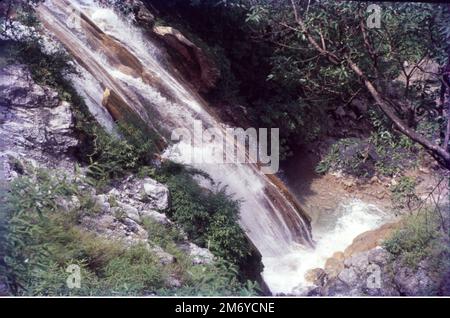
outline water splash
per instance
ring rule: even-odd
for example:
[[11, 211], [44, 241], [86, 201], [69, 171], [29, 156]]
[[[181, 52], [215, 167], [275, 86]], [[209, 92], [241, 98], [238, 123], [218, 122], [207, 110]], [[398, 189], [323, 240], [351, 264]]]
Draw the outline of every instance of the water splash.
[[341, 205], [326, 219], [318, 220], [318, 224], [314, 224], [313, 234], [316, 241], [316, 245], [314, 250], [305, 249], [301, 246], [293, 247], [280, 258], [267, 258], [265, 264], [268, 264], [263, 274], [266, 283], [270, 286], [273, 293], [297, 294], [301, 295], [305, 293], [311, 284], [305, 280], [305, 275], [308, 270], [315, 268], [323, 268], [327, 259], [332, 256], [335, 251], [344, 251], [346, 247], [350, 245], [355, 237], [364, 232], [375, 229], [388, 221], [389, 215], [374, 205], [366, 203], [355, 199]]

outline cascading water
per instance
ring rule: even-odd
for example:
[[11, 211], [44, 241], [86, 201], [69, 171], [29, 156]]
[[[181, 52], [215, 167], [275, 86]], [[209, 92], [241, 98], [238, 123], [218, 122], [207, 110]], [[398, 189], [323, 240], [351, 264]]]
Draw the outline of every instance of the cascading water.
[[[76, 80], [76, 87], [96, 114], [100, 114], [106, 124], [111, 121], [99, 109], [104, 91], [112, 91], [128, 110], [136, 114], [151, 127], [161, 131], [170, 131], [176, 128], [192, 129], [195, 120], [201, 120], [204, 126], [224, 129], [208, 111], [203, 101], [165, 68], [159, 58], [160, 53], [157, 47], [137, 28], [116, 14], [112, 9], [103, 7], [91, 0], [48, 0], [37, 9], [40, 19], [47, 30], [69, 51], [82, 71], [82, 76]], [[219, 167], [215, 164], [198, 163], [196, 167], [208, 172], [215, 181], [225, 185], [242, 201], [241, 207], [240, 224], [250, 239], [261, 254], [266, 272], [277, 272], [279, 265], [274, 260], [294, 251], [311, 249], [312, 243], [309, 221], [289, 193], [278, 184], [275, 178], [269, 178], [259, 172], [255, 165], [247, 164], [224, 164]], [[207, 150], [180, 143], [176, 152], [168, 152], [173, 160], [184, 161], [185, 150], [200, 152]], [[109, 111], [118, 115], [117, 108]], [[74, 15], [80, 19], [71, 19]]]
[[325, 218], [320, 218], [313, 223], [313, 233], [316, 243], [314, 250], [310, 249], [296, 250], [291, 250], [287, 252], [280, 258], [276, 258], [268, 257], [265, 262], [268, 266], [264, 273], [265, 282], [270, 286], [273, 293], [305, 294], [312, 283], [305, 280], [305, 275], [310, 269], [319, 268], [323, 268], [327, 259], [332, 256], [335, 251], [344, 251], [352, 242], [355, 237], [364, 232], [375, 229], [390, 220], [390, 215], [374, 205], [355, 199], [351, 199], [346, 202], [341, 204], [333, 211], [332, 215]]

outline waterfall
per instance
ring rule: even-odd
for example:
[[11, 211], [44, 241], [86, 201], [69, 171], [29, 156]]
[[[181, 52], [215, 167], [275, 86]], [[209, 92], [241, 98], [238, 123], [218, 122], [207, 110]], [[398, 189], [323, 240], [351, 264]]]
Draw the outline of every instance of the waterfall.
[[[213, 127], [223, 131], [224, 127], [217, 119], [208, 112], [208, 107], [200, 97], [189, 89], [181, 80], [177, 79], [163, 61], [162, 54], [157, 45], [138, 28], [109, 8], [103, 7], [93, 0], [47, 0], [37, 8], [38, 16], [49, 33], [60, 42], [73, 57], [84, 76], [77, 79], [76, 87], [80, 95], [86, 98], [91, 110], [100, 113], [102, 97], [105, 91], [114, 93], [115, 99], [121, 101], [121, 109], [114, 107], [110, 111], [113, 117], [120, 116], [120, 112], [127, 111], [137, 114], [150, 127], [160, 131], [162, 136], [176, 128], [192, 129], [194, 120], [200, 120], [205, 127]], [[240, 224], [251, 241], [261, 254], [266, 271], [277, 271], [276, 265], [273, 260], [284, 255], [290, 251], [310, 249], [312, 245], [309, 220], [291, 195], [274, 176], [269, 177], [263, 174], [253, 164], [196, 164], [196, 168], [206, 171], [217, 182], [227, 186], [230, 192], [235, 194], [235, 198], [242, 200], [240, 219]], [[169, 157], [174, 160], [183, 161], [183, 148], [192, 146], [179, 144], [177, 153], [182, 155]], [[75, 22], [71, 18], [74, 14], [82, 18]], [[204, 149], [189, 149], [195, 151], [204, 151]]]

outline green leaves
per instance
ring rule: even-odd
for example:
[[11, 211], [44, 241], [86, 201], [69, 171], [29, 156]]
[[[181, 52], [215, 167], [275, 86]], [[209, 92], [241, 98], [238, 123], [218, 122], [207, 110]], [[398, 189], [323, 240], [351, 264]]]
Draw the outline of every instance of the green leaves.
[[264, 6], [258, 5], [254, 5], [253, 7], [252, 5], [248, 11], [247, 16], [245, 22], [250, 22], [254, 23], [259, 24], [267, 20], [268, 18], [269, 11]]
[[442, 233], [438, 231], [439, 227], [439, 218], [436, 211], [432, 210], [424, 210], [417, 214], [406, 217], [401, 226], [390, 238], [385, 241], [384, 246], [392, 255], [392, 259], [401, 261], [405, 265], [413, 269], [417, 269], [417, 267], [421, 261], [428, 257], [431, 262], [437, 263], [435, 266], [445, 265], [446, 266], [435, 270], [437, 274], [444, 274], [448, 273], [448, 269], [449, 255], [446, 249], [448, 245], [447, 238], [443, 237]]
[[404, 176], [399, 179], [395, 185], [391, 186], [390, 190], [392, 194], [392, 198], [393, 206], [399, 210], [404, 209], [409, 209], [410, 211], [417, 207], [417, 206], [421, 201], [416, 192], [416, 186], [417, 184], [415, 178]]
[[251, 249], [247, 238], [238, 223], [239, 211], [239, 202], [232, 199], [224, 187], [214, 191], [203, 189], [196, 183], [188, 171], [182, 170], [174, 174], [172, 169], [172, 173], [165, 178], [171, 192], [171, 207], [169, 214], [172, 220], [181, 225], [183, 229], [194, 242], [203, 246], [209, 246], [214, 255], [218, 256], [234, 264], [240, 264], [240, 262], [251, 254]]

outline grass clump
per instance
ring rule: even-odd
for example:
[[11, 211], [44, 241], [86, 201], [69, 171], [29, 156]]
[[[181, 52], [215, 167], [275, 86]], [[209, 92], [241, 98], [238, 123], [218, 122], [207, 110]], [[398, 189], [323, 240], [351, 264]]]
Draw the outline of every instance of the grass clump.
[[448, 248], [448, 235], [441, 228], [441, 223], [436, 211], [431, 210], [427, 210], [418, 214], [405, 217], [403, 225], [396, 231], [393, 234], [384, 244], [385, 249], [392, 254], [393, 258], [399, 260], [405, 265], [415, 270], [421, 261], [427, 259], [432, 262], [432, 267], [441, 269], [437, 272], [445, 273], [449, 270], [450, 260], [450, 256]]

